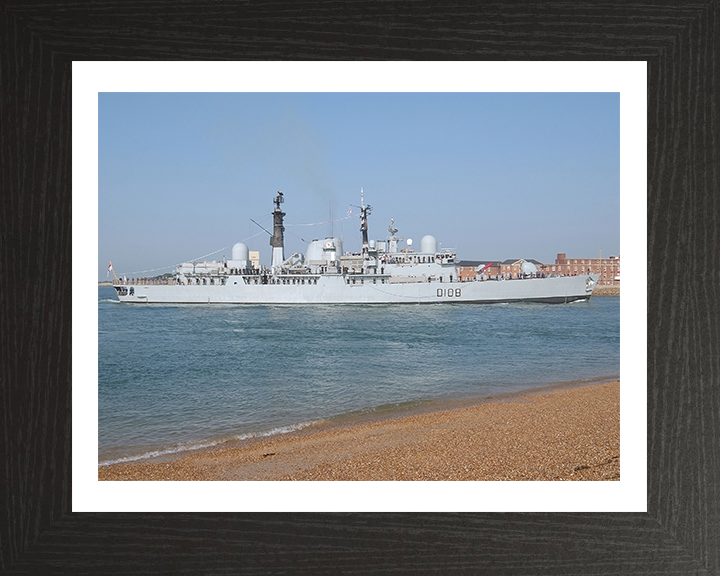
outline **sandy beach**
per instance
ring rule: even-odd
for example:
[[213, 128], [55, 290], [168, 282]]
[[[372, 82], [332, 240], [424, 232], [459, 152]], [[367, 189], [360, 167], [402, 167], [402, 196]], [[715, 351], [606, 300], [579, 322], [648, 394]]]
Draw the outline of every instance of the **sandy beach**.
[[358, 480], [362, 481], [441, 480], [620, 480], [620, 438], [619, 381], [595, 385], [545, 390], [498, 397], [475, 405], [458, 408], [383, 417], [375, 420], [309, 427], [298, 432], [249, 441], [229, 443], [179, 456], [98, 467], [98, 480]]

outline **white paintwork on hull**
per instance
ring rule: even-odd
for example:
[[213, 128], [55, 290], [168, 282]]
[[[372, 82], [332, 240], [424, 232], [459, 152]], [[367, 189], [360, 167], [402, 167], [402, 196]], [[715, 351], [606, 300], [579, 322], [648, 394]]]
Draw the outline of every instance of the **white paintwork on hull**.
[[149, 303], [246, 304], [349, 304], [482, 302], [493, 303], [521, 301], [558, 302], [589, 298], [598, 279], [596, 274], [585, 276], [539, 278], [500, 281], [492, 280], [460, 283], [456, 282], [408, 283], [380, 283], [379, 279], [374, 283], [365, 276], [363, 284], [348, 284], [346, 276], [319, 276], [317, 284], [309, 283], [292, 285], [276, 284], [245, 284], [240, 277], [230, 276], [226, 285], [134, 285], [134, 295], [118, 296], [121, 302]]

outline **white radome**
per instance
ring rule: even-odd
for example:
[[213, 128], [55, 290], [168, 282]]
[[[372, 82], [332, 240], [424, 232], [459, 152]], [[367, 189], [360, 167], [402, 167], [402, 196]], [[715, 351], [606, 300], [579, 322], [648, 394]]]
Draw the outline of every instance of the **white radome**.
[[420, 253], [433, 253], [437, 252], [437, 242], [434, 236], [430, 235], [424, 235], [420, 242]]

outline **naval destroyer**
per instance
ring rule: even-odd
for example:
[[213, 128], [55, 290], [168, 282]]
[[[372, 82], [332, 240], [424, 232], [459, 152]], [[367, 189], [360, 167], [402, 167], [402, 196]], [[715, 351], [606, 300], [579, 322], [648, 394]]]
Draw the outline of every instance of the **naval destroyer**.
[[461, 282], [456, 271], [456, 253], [451, 250], [440, 251], [435, 238], [428, 234], [421, 239], [418, 252], [409, 247], [399, 250], [398, 245], [403, 239], [391, 222], [384, 240], [368, 240], [368, 217], [373, 207], [366, 205], [361, 191], [360, 215], [363, 249], [358, 253], [344, 253], [342, 238], [332, 237], [310, 242], [304, 255], [296, 252], [286, 259], [284, 253], [284, 213], [281, 208], [285, 196], [279, 191], [274, 199], [271, 267], [256, 266], [251, 262], [247, 245], [239, 242], [232, 247], [232, 258], [217, 262], [195, 262], [178, 265], [171, 280], [155, 284], [116, 278], [113, 286], [120, 302], [134, 303], [233, 304], [379, 304], [498, 303], [519, 302], [564, 303], [589, 299], [600, 275], [565, 276], [540, 274], [531, 262], [523, 262], [521, 278], [513, 280], [479, 274], [477, 281]]

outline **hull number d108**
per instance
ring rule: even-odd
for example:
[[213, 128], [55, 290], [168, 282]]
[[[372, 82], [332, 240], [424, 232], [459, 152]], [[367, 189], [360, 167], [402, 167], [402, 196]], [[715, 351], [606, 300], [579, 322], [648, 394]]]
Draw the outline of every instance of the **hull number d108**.
[[461, 297], [461, 288], [452, 289], [452, 288], [448, 289], [444, 289], [438, 288], [436, 294], [438, 298], [447, 297], [445, 298]]

